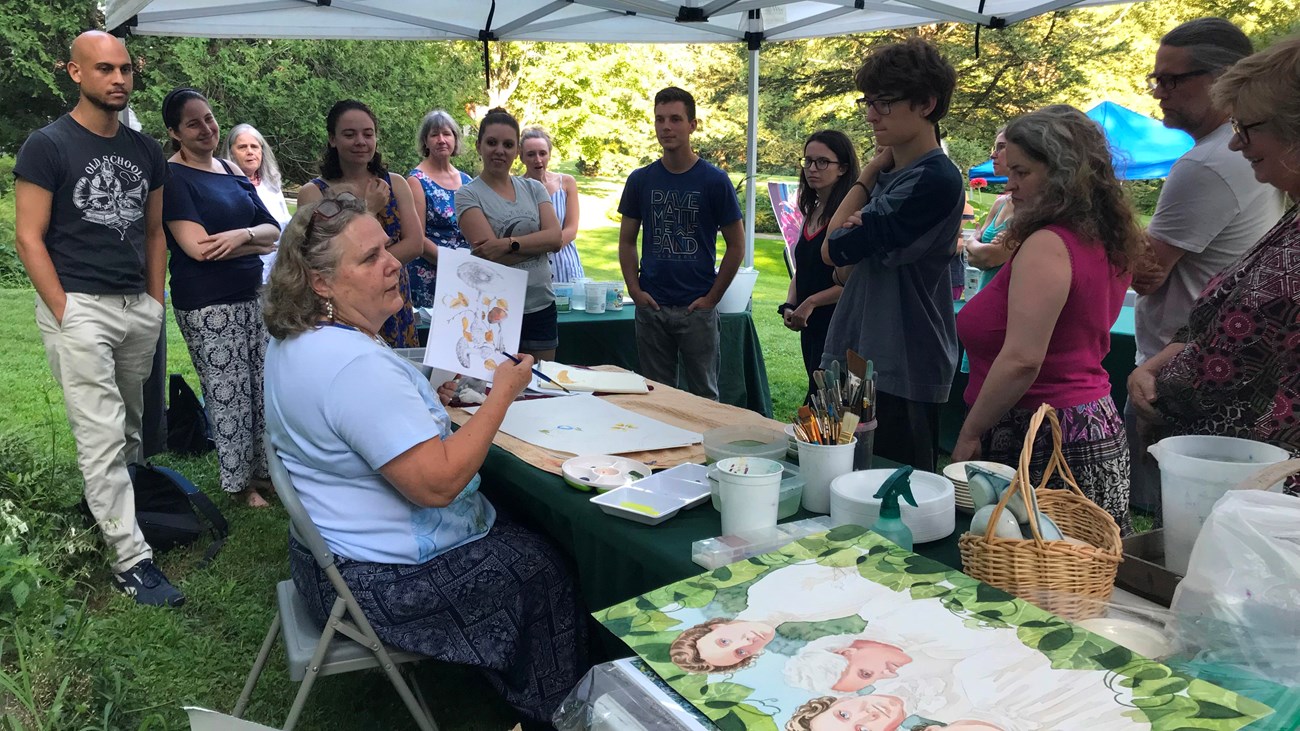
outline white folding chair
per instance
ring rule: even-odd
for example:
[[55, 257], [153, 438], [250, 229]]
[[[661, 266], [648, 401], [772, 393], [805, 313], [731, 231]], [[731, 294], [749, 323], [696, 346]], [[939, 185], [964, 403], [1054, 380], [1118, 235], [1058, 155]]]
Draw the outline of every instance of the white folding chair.
[[436, 731], [437, 726], [417, 683], [410, 677], [409, 664], [426, 658], [422, 655], [386, 647], [379, 639], [338, 571], [332, 554], [299, 500], [288, 472], [271, 443], [269, 435], [264, 435], [264, 446], [271, 478], [281, 502], [290, 518], [290, 534], [311, 552], [338, 594], [323, 630], [318, 628], [291, 580], [279, 582], [276, 592], [278, 608], [233, 713], [237, 719], [242, 716], [277, 636], [283, 633], [290, 678], [301, 684], [283, 729], [289, 731], [295, 726], [312, 686], [318, 677], [372, 668], [382, 668], [421, 730]]

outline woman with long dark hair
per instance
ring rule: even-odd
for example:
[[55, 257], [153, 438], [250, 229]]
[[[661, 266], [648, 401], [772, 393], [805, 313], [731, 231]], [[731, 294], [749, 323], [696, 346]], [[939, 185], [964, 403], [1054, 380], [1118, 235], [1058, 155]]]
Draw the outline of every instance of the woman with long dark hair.
[[858, 160], [852, 141], [843, 133], [833, 129], [814, 132], [806, 141], [800, 166], [798, 207], [804, 218], [799, 240], [794, 249], [795, 271], [790, 283], [786, 302], [777, 307], [786, 327], [799, 333], [803, 360], [808, 376], [808, 393], [812, 393], [814, 384], [811, 373], [819, 367], [830, 322], [844, 286], [833, 282], [834, 268], [822, 262], [821, 251], [828, 222], [860, 174]]
[[[965, 397], [970, 409], [952, 454], [953, 462], [983, 458], [1014, 465], [1021, 451], [1030, 418], [1043, 402], [1057, 409], [1063, 436], [1063, 454], [1084, 493], [1113, 516], [1123, 532], [1130, 532], [1128, 506], [1130, 457], [1121, 415], [1111, 397], [1111, 383], [1101, 361], [1110, 350], [1110, 330], [1119, 315], [1143, 237], [1139, 222], [1113, 171], [1109, 148], [1101, 128], [1076, 108], [1058, 104], [1017, 118], [1006, 127], [1007, 190], [1016, 206], [1006, 239], [1022, 242], [996, 276], [960, 311], [957, 332], [968, 349], [971, 374]], [[1031, 462], [1031, 477], [1037, 484], [1052, 453], [1050, 433], [1040, 431]]]
[[170, 296], [177, 321], [199, 378], [219, 462], [221, 488], [254, 508], [268, 505], [257, 489], [270, 487], [261, 443], [264, 425], [262, 380], [267, 338], [259, 297], [263, 267], [260, 256], [273, 251], [281, 229], [240, 167], [214, 156], [221, 132], [206, 98], [197, 90], [181, 87], [166, 95], [161, 112], [175, 153], [169, 160], [170, 179], [164, 190], [163, 221], [170, 254]]
[[297, 205], [306, 205], [320, 200], [325, 190], [337, 187], [349, 190], [367, 203], [367, 207], [379, 220], [390, 239], [389, 252], [403, 264], [397, 285], [403, 301], [402, 307], [384, 323], [378, 334], [392, 347], [415, 347], [419, 346], [411, 300], [410, 280], [405, 266], [424, 252], [424, 231], [418, 220], [411, 191], [404, 178], [388, 171], [377, 148], [378, 137], [377, 118], [367, 105], [355, 100], [343, 100], [333, 105], [326, 117], [328, 140], [320, 168], [320, 176], [300, 188]]

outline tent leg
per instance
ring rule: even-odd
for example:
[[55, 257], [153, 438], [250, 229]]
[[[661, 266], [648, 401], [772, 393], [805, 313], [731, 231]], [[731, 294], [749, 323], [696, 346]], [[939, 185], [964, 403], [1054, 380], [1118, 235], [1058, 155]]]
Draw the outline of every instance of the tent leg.
[[749, 52], [748, 97], [748, 120], [746, 136], [746, 201], [744, 219], [746, 250], [744, 260], [744, 267], [752, 267], [754, 262], [755, 225], [757, 147], [759, 70], [759, 49], [753, 46]]

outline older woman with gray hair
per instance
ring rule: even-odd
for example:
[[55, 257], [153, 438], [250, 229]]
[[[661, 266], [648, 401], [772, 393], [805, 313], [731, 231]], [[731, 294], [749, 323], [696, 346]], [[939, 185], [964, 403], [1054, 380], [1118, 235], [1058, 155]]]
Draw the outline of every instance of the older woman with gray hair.
[[[564, 559], [544, 539], [500, 517], [479, 490], [479, 470], [511, 402], [531, 380], [531, 356], [498, 366], [487, 401], [454, 435], [444, 404], [450, 397], [450, 383], [435, 391], [421, 372], [387, 346], [376, 333], [405, 302], [397, 285], [402, 264], [387, 249], [391, 238], [358, 198], [329, 191], [322, 201], [302, 206], [284, 233], [279, 257], [265, 292], [265, 321], [271, 336], [265, 371], [267, 434], [287, 468], [306, 511], [338, 559], [337, 567], [381, 639], [389, 645], [449, 662], [477, 667], [523, 716], [525, 728], [545, 723], [584, 671], [584, 622]], [[331, 584], [304, 547], [290, 539], [292, 580], [318, 623], [324, 623], [336, 596]]]
[[410, 278], [412, 304], [417, 307], [433, 307], [438, 248], [470, 248], [457, 223], [454, 202], [455, 192], [473, 178], [452, 165], [452, 158], [464, 152], [461, 128], [447, 111], [434, 110], [425, 115], [419, 131], [417, 144], [423, 159], [408, 175], [407, 181], [414, 197], [417, 217], [425, 222], [425, 241], [422, 255], [408, 264], [407, 269]]
[[[222, 157], [234, 161], [253, 185], [260, 199], [282, 230], [291, 217], [282, 189], [282, 178], [274, 153], [262, 134], [250, 124], [242, 123], [232, 128], [227, 137], [222, 152]], [[260, 256], [263, 265], [262, 282], [269, 280], [270, 271], [276, 257], [276, 250]]]

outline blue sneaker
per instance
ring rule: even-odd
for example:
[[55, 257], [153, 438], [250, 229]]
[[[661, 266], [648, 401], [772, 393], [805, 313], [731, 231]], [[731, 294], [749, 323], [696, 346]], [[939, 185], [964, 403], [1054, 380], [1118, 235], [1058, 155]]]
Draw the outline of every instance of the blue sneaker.
[[172, 585], [160, 569], [149, 559], [143, 559], [126, 571], [114, 575], [115, 584], [118, 589], [129, 596], [133, 597], [138, 604], [153, 606], [167, 606], [174, 607], [182, 605], [186, 597]]

